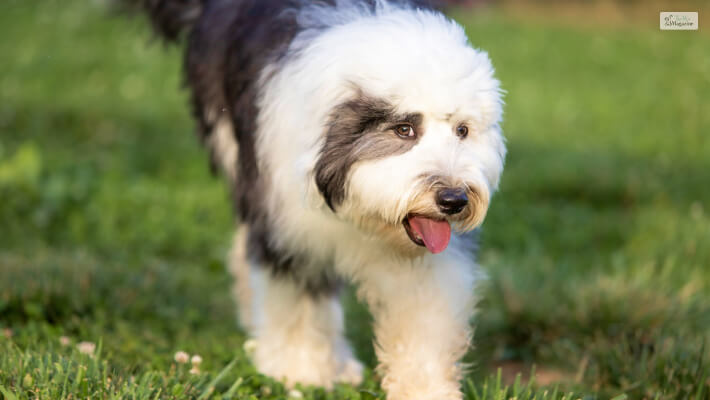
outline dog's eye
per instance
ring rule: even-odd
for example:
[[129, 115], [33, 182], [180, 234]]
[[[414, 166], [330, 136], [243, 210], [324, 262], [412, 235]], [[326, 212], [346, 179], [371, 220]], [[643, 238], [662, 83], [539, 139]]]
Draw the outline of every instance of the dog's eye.
[[456, 134], [462, 139], [467, 137], [469, 130], [467, 126], [465, 125], [459, 125], [456, 130]]
[[411, 139], [416, 137], [416, 134], [413, 127], [410, 125], [406, 124], [402, 124], [394, 127], [393, 129], [396, 134], [402, 138]]

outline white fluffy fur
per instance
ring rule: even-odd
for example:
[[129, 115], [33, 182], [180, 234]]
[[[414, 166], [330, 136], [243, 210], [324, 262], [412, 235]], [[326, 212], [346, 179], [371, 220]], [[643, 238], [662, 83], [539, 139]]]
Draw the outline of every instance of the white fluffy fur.
[[343, 336], [343, 311], [337, 299], [326, 296], [315, 299], [291, 281], [271, 279], [265, 266], [256, 265], [247, 258], [245, 248], [248, 228], [242, 224], [235, 238], [229, 261], [229, 268], [236, 281], [232, 292], [239, 305], [239, 319], [241, 324], [256, 341], [256, 348], [253, 355], [253, 361], [261, 372], [283, 380], [290, 385], [297, 383], [320, 385], [330, 388], [334, 382], [359, 384], [362, 379], [362, 364], [354, 358], [351, 348]]
[[[458, 360], [466, 351], [471, 335], [468, 323], [474, 304], [474, 288], [479, 271], [457, 236], [443, 254], [397, 252], [392, 240], [410, 244], [400, 223], [419, 195], [417, 176], [434, 173], [476, 187], [482, 206], [470, 223], [453, 227], [466, 232], [482, 222], [490, 198], [497, 187], [506, 150], [499, 127], [502, 112], [499, 86], [486, 53], [472, 49], [461, 27], [436, 13], [398, 8], [381, 1], [375, 14], [342, 1], [338, 12], [315, 6], [300, 16], [304, 25], [333, 21], [333, 26], [320, 35], [306, 29], [293, 43], [300, 55], [287, 63], [264, 71], [257, 146], [260, 169], [268, 175], [265, 200], [278, 243], [310, 255], [315, 261], [304, 270], [327, 264], [359, 286], [358, 294], [368, 303], [375, 319], [376, 346], [383, 386], [391, 400], [460, 399]], [[329, 386], [336, 380], [359, 381], [361, 369], [343, 337], [343, 315], [335, 298], [313, 299], [294, 285], [272, 277], [246, 259], [242, 227], [232, 254], [231, 266], [237, 280], [236, 296], [240, 301], [242, 323], [258, 341], [254, 361], [261, 372], [289, 381]], [[324, 139], [324, 127], [332, 107], [355, 95], [357, 90], [388, 100], [401, 112], [420, 112], [424, 115], [425, 133], [418, 144], [404, 154], [354, 164], [350, 174], [344, 203], [333, 213], [324, 203], [314, 184], [313, 170]], [[365, 218], [378, 220], [397, 240], [364, 230], [355, 222]], [[237, 145], [220, 143], [230, 135], [218, 135], [216, 147], [229, 151], [219, 159], [230, 162]], [[463, 141], [453, 133], [460, 122], [470, 126], [470, 136]]]

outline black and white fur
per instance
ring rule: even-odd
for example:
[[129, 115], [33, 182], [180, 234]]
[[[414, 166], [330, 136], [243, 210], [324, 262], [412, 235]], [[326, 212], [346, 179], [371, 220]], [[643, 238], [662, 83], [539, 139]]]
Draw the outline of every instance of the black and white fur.
[[[422, 2], [402, 0], [144, 0], [158, 30], [170, 40], [187, 33], [186, 76], [201, 137], [211, 153], [212, 163], [228, 177], [240, 222], [229, 259], [241, 323], [258, 344], [252, 358], [259, 371], [287, 382], [330, 386], [337, 381], [360, 383], [362, 370], [343, 334], [343, 313], [337, 297], [341, 279], [353, 281], [373, 314], [380, 376], [389, 399], [461, 399], [459, 362], [472, 337], [469, 322], [474, 306], [474, 287], [480, 276], [472, 254], [470, 233], [481, 224], [503, 168], [505, 148], [499, 125], [502, 113], [501, 92], [487, 54], [471, 47], [461, 27]], [[413, 214], [450, 223], [455, 233], [447, 249], [437, 255], [427, 251], [408, 230], [407, 221]], [[442, 209], [438, 197], [443, 189], [458, 190], [468, 202], [454, 213]]]

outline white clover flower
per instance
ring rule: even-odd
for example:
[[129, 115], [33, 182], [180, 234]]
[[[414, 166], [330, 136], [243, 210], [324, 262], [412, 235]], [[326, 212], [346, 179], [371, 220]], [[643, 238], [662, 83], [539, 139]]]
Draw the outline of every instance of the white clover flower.
[[202, 357], [196, 354], [191, 357], [191, 363], [192, 365], [197, 367], [197, 366], [201, 365], [202, 361], [203, 361]]
[[256, 340], [250, 339], [246, 341], [245, 341], [243, 345], [243, 348], [246, 354], [250, 356], [253, 355], [256, 350], [257, 346], [257, 344]]
[[31, 387], [34, 381], [32, 376], [28, 373], [24, 376], [24, 377], [22, 382], [23, 386], [27, 388]]
[[190, 374], [196, 375], [200, 374], [200, 371], [198, 367], [197, 366], [193, 366], [189, 371]]
[[187, 363], [190, 359], [190, 358], [189, 354], [183, 351], [177, 351], [174, 356], [174, 360], [178, 363], [183, 364]]
[[94, 352], [96, 348], [96, 344], [92, 342], [84, 341], [77, 344], [77, 348], [80, 353], [89, 355], [93, 355]]
[[290, 390], [288, 394], [289, 398], [298, 399], [304, 398], [302, 392], [296, 389], [292, 389], [294, 390]]
[[60, 344], [65, 347], [68, 346], [69, 346], [71, 341], [69, 337], [65, 336], [61, 336], [59, 339]]

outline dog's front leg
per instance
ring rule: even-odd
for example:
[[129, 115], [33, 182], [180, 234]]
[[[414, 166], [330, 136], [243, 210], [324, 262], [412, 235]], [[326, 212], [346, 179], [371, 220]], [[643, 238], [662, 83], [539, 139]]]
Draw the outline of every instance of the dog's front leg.
[[379, 361], [378, 371], [382, 376], [382, 385], [390, 400], [450, 400], [463, 398], [460, 389], [461, 368], [458, 362], [467, 350], [471, 335], [469, 319], [473, 311], [473, 291], [477, 273], [476, 265], [470, 259], [470, 255], [450, 249], [446, 255], [428, 256], [414, 260], [367, 266], [360, 280], [359, 294], [369, 304], [375, 320], [376, 351]]
[[331, 388], [335, 382], [344, 382], [358, 385], [362, 379], [362, 365], [354, 356], [349, 344], [343, 334], [343, 314], [338, 295], [337, 283], [326, 284], [313, 281], [308, 286], [307, 275], [298, 280], [296, 275], [276, 274], [273, 264], [248, 257], [247, 238], [250, 228], [245, 224], [240, 227], [230, 254], [229, 267], [235, 278], [234, 294], [239, 306], [239, 321], [254, 341], [252, 360], [260, 372], [283, 381], [290, 387], [296, 384], [315, 385]]

